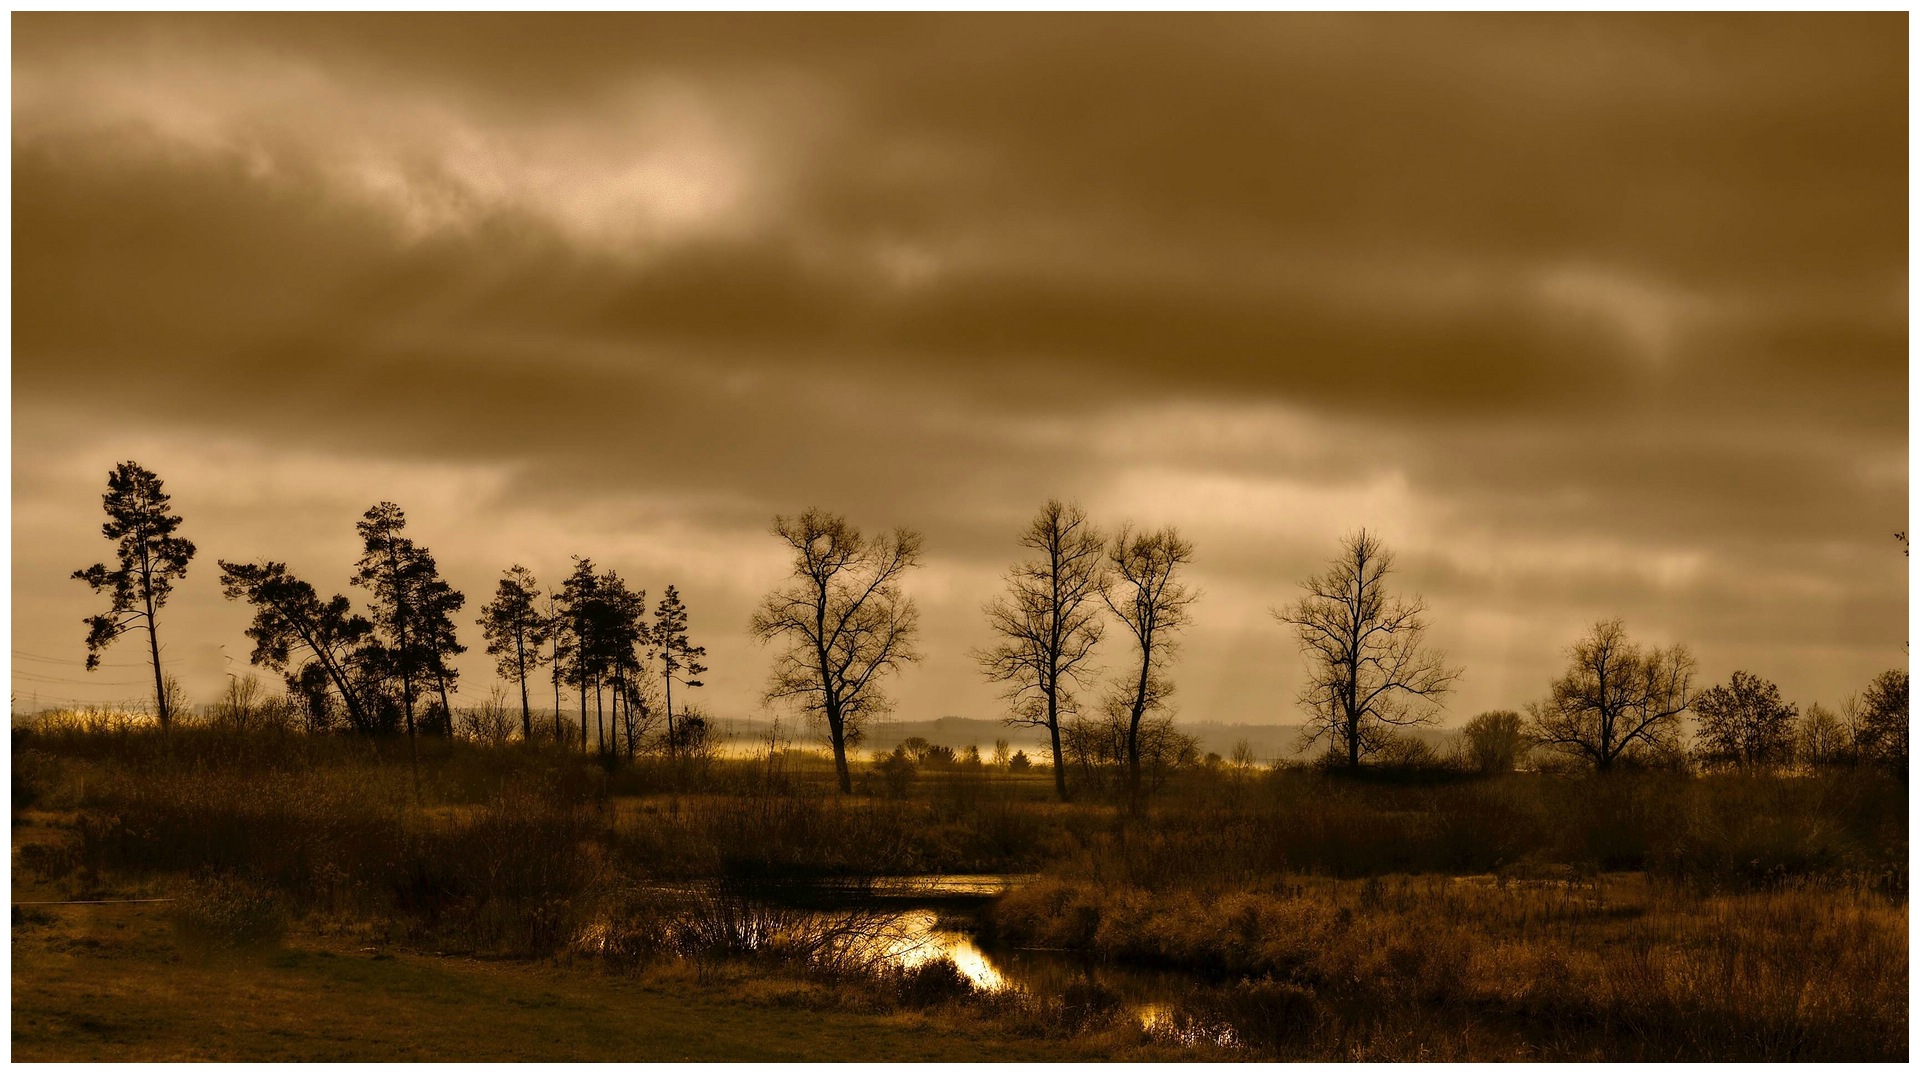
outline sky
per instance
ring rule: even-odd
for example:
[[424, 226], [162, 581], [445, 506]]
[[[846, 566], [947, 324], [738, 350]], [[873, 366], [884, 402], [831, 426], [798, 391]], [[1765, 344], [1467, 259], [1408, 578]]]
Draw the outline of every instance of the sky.
[[[1189, 579], [1201, 593], [1172, 671], [1180, 720], [1294, 724], [1305, 667], [1294, 637], [1271, 616], [1364, 525], [1398, 555], [1397, 591], [1426, 599], [1430, 641], [1464, 670], [1443, 722], [1540, 698], [1584, 628], [1616, 615], [1641, 642], [1690, 646], [1704, 686], [1742, 668], [1777, 681], [1789, 700], [1832, 704], [1906, 658], [1907, 334], [1907, 15], [1078, 15], [13, 15], [12, 679], [14, 707], [140, 698], [143, 646], [124, 639], [86, 674], [83, 619], [105, 603], [69, 574], [112, 553], [99, 531], [106, 472], [130, 458], [161, 474], [200, 554], [159, 621], [166, 659], [196, 702], [246, 670], [248, 609], [222, 599], [215, 560], [279, 559], [325, 592], [348, 592], [360, 513], [392, 499], [475, 612], [510, 563], [555, 582], [584, 554], [657, 597], [677, 584], [710, 667], [700, 702], [719, 719], [757, 715], [772, 654], [746, 636], [751, 608], [787, 571], [770, 519], [819, 505], [869, 532], [909, 526], [925, 535], [926, 561], [906, 582], [922, 613], [924, 658], [890, 684], [902, 720], [1004, 713], [968, 651], [990, 643], [984, 616], [1026, 523], [1049, 496], [1081, 502], [1098, 525], [1176, 526], [1196, 547]], [[497, 681], [469, 616], [461, 695], [473, 704]]]

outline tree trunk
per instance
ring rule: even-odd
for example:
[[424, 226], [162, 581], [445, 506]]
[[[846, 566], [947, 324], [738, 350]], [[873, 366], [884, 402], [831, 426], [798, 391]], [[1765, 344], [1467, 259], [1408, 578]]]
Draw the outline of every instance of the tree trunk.
[[668, 726], [668, 753], [670, 762], [676, 759], [675, 725], [671, 697], [672, 663], [669, 655], [665, 661], [663, 672], [666, 718]]
[[831, 707], [828, 712], [828, 720], [839, 787], [841, 794], [852, 794], [850, 774], [846, 754], [843, 722], [838, 712]]
[[156, 708], [163, 737], [169, 734], [171, 714], [168, 705], [157, 642], [157, 628], [155, 622], [152, 598], [150, 589], [145, 598], [146, 608], [146, 625], [149, 636], [151, 662], [156, 691]]
[[1137, 811], [1140, 807], [1140, 774], [1138, 740], [1138, 730], [1144, 712], [1151, 665], [1151, 634], [1142, 640], [1142, 662], [1137, 685], [1136, 696], [1132, 705], [1127, 740], [1128, 770], [1128, 796], [1130, 809]]
[[526, 672], [524, 635], [516, 630], [516, 650], [519, 684], [521, 689], [523, 705], [523, 740], [530, 745], [533, 737]]
[[1068, 797], [1059, 726], [1057, 703], [1057, 674], [1051, 682], [1047, 694], [1047, 723], [1051, 738], [1052, 758], [1057, 797], [1063, 802], [1067, 801]]
[[613, 738], [611, 752], [616, 758], [620, 753], [622, 733], [621, 728], [621, 695], [619, 686], [621, 677], [617, 666], [609, 690], [609, 701], [610, 727]]

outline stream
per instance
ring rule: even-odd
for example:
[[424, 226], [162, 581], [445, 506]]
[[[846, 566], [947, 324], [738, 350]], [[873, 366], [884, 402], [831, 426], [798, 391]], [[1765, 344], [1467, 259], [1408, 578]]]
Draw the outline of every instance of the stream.
[[1184, 974], [1131, 969], [1093, 961], [1078, 953], [981, 944], [976, 921], [987, 902], [1031, 878], [1017, 875], [978, 874], [876, 878], [812, 883], [785, 888], [773, 897], [786, 905], [828, 913], [857, 910], [879, 914], [882, 925], [867, 942], [872, 953], [906, 968], [945, 957], [977, 988], [990, 992], [1018, 990], [1041, 996], [1057, 996], [1090, 984], [1116, 997], [1143, 1028], [1154, 1029], [1169, 1019], [1178, 1002], [1191, 993], [1195, 980]]

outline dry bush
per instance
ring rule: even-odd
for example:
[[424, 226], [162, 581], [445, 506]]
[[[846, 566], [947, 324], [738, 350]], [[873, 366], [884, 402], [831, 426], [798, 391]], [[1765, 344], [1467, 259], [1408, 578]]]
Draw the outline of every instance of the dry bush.
[[262, 948], [277, 945], [285, 933], [288, 922], [286, 912], [273, 892], [234, 873], [211, 873], [194, 879], [184, 887], [170, 914], [177, 935], [187, 946], [205, 950]]

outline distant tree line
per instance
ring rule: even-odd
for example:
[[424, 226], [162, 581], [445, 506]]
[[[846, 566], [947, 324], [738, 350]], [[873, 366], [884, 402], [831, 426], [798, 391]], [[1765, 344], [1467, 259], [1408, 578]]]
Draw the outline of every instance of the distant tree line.
[[[1008, 570], [1005, 590], [983, 608], [995, 642], [972, 654], [987, 678], [1003, 687], [1008, 723], [1046, 730], [1056, 794], [1115, 785], [1135, 805], [1173, 770], [1200, 761], [1195, 742], [1172, 723], [1172, 660], [1198, 594], [1184, 578], [1194, 547], [1174, 529], [1100, 531], [1079, 507], [1051, 499], [1017, 538], [1028, 554]], [[1567, 649], [1568, 666], [1538, 701], [1473, 717], [1461, 730], [1460, 763], [1484, 772], [1509, 771], [1525, 763], [1580, 764], [1602, 773], [1623, 766], [1907, 765], [1908, 672], [1889, 669], [1834, 712], [1814, 703], [1803, 714], [1770, 682], [1746, 671], [1696, 692], [1694, 658], [1684, 645], [1646, 647], [1630, 639], [1620, 619], [1603, 619]], [[395, 503], [372, 505], [356, 525], [363, 549], [350, 581], [368, 595], [363, 609], [341, 594], [326, 597], [279, 561], [219, 562], [224, 594], [253, 608], [251, 662], [278, 671], [309, 730], [452, 735], [463, 594], [449, 585]], [[688, 606], [672, 584], [648, 616], [646, 592], [577, 555], [570, 574], [546, 591], [526, 566], [508, 566], [477, 618], [487, 653], [519, 695], [521, 739], [544, 738], [612, 759], [657, 749], [671, 758], [703, 750], [709, 727], [683, 695], [703, 685], [705, 648], [691, 643]], [[832, 753], [840, 790], [852, 791], [849, 754], [889, 707], [886, 678], [917, 659], [918, 610], [902, 581], [922, 560], [922, 537], [909, 529], [867, 537], [840, 516], [813, 509], [774, 519], [770, 532], [790, 553], [790, 572], [751, 615], [748, 633], [777, 650], [765, 697], [813, 717]], [[1304, 580], [1300, 598], [1272, 613], [1295, 633], [1308, 670], [1297, 699], [1309, 717], [1304, 744], [1325, 743], [1329, 762], [1353, 769], [1370, 760], [1418, 761], [1421, 748], [1404, 730], [1434, 723], [1462, 672], [1426, 642], [1426, 604], [1390, 590], [1395, 556], [1364, 529], [1346, 538], [1328, 568]], [[138, 630], [147, 639], [161, 729], [169, 727], [178, 692], [162, 669], [157, 616], [195, 554], [158, 476], [129, 460], [108, 474], [103, 535], [116, 543], [117, 565], [96, 564], [73, 575], [110, 599], [108, 611], [87, 618], [87, 668], [117, 638]], [[894, 769], [972, 762], [924, 744], [888, 755]], [[551, 731], [533, 721], [532, 687], [543, 668], [554, 693]], [[1113, 678], [1101, 682], [1092, 658], [1116, 626], [1123, 641]], [[571, 689], [578, 719], [570, 724], [561, 698]], [[1697, 728], [1687, 744], [1682, 717], [1691, 712]]]

